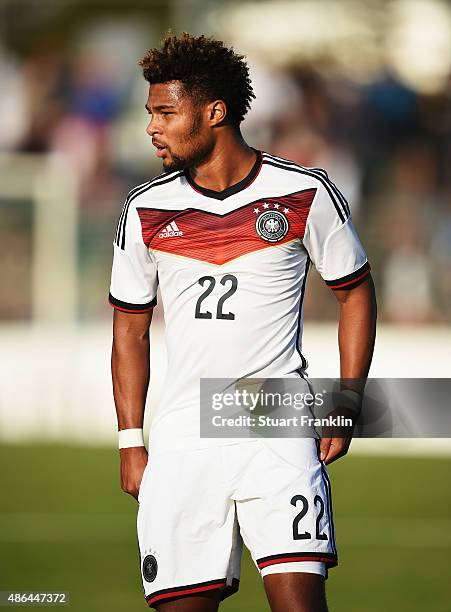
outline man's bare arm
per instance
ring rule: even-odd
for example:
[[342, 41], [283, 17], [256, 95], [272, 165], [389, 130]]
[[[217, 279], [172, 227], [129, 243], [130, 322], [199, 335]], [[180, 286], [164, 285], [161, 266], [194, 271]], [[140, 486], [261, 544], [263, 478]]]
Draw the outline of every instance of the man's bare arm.
[[[334, 294], [340, 305], [340, 313], [338, 334], [340, 357], [340, 373], [341, 379], [354, 379], [354, 385], [346, 385], [359, 392], [363, 392], [363, 383], [367, 378], [373, 355], [376, 331], [377, 307], [374, 284], [370, 274], [361, 284], [351, 290], [335, 290]], [[351, 442], [351, 436], [347, 437], [336, 437], [322, 438], [320, 446], [321, 459], [326, 463], [330, 463], [346, 454]]]
[[[150, 362], [149, 349], [150, 345], [149, 330], [153, 311], [137, 314], [126, 313], [115, 309], [113, 319], [113, 340], [111, 366], [112, 370], [113, 389], [119, 430], [143, 427], [145, 405], [149, 383], [150, 369]], [[143, 474], [148, 458], [146, 447], [133, 447], [120, 450], [121, 468], [121, 486], [124, 491], [137, 498]]]

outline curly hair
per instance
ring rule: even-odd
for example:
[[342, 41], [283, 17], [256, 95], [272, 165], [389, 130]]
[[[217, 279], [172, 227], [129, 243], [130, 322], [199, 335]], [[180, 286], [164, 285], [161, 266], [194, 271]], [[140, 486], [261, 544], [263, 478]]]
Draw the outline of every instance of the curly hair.
[[143, 76], [149, 84], [164, 83], [171, 81], [180, 81], [186, 93], [194, 99], [204, 103], [216, 100], [222, 100], [226, 103], [228, 120], [233, 125], [239, 125], [250, 107], [251, 100], [255, 97], [250, 80], [248, 67], [243, 56], [235, 53], [233, 49], [225, 46], [223, 42], [202, 35], [197, 37], [184, 32], [178, 37], [169, 31], [162, 41], [160, 49], [154, 48], [149, 50], [138, 63], [143, 69]]

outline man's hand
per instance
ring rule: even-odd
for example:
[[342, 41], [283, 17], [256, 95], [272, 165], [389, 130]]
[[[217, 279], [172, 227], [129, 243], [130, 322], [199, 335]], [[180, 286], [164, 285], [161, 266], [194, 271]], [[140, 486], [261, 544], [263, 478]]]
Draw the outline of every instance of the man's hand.
[[327, 465], [340, 458], [346, 455], [350, 445], [352, 437], [347, 438], [322, 438], [320, 445], [320, 457], [323, 462]]
[[356, 420], [356, 414], [352, 411], [346, 408], [338, 408], [330, 413], [327, 417], [336, 417], [340, 416], [350, 420], [351, 418], [354, 425], [351, 427], [340, 426], [332, 427], [324, 427], [320, 443], [320, 458], [325, 464], [329, 464], [347, 454], [352, 439], [354, 427]]
[[120, 449], [121, 471], [121, 486], [123, 491], [131, 495], [136, 499], [138, 499], [138, 495], [144, 471], [148, 461], [148, 453], [145, 447], [141, 446], [142, 447], [136, 447]]

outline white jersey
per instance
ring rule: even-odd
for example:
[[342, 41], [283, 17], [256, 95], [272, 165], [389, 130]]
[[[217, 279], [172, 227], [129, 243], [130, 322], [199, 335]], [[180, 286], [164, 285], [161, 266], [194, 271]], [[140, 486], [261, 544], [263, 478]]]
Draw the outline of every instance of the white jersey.
[[220, 193], [195, 185], [188, 172], [178, 171], [162, 175], [130, 191], [120, 217], [115, 238], [110, 300], [113, 307], [132, 313], [146, 311], [155, 305], [158, 286], [163, 300], [168, 358], [167, 376], [162, 396], [151, 426], [151, 444], [172, 447], [205, 445], [199, 437], [199, 382], [201, 378], [255, 378], [303, 376], [307, 363], [301, 351], [304, 294], [309, 264], [313, 263], [331, 289], [351, 288], [363, 280], [370, 270], [364, 250], [353, 227], [347, 202], [324, 170], [308, 168], [259, 151], [256, 162], [247, 178]]

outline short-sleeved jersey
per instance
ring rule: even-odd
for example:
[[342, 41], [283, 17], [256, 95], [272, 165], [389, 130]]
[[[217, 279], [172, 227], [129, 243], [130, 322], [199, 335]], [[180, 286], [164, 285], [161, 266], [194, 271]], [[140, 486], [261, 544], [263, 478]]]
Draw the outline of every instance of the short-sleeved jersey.
[[186, 170], [162, 175], [130, 191], [120, 216], [115, 239], [110, 301], [115, 308], [132, 313], [143, 312], [155, 306], [159, 286], [164, 310], [168, 359], [167, 377], [160, 402], [152, 421], [151, 442], [159, 446], [204, 445], [199, 438], [199, 382], [201, 378], [227, 378], [304, 377], [307, 363], [301, 351], [304, 294], [309, 266], [311, 261], [331, 289], [349, 289], [363, 280], [370, 270], [366, 255], [352, 224], [348, 203], [324, 170], [304, 167], [266, 153], [257, 152], [257, 159], [249, 175], [239, 183], [221, 192], [210, 191], [195, 184]]

